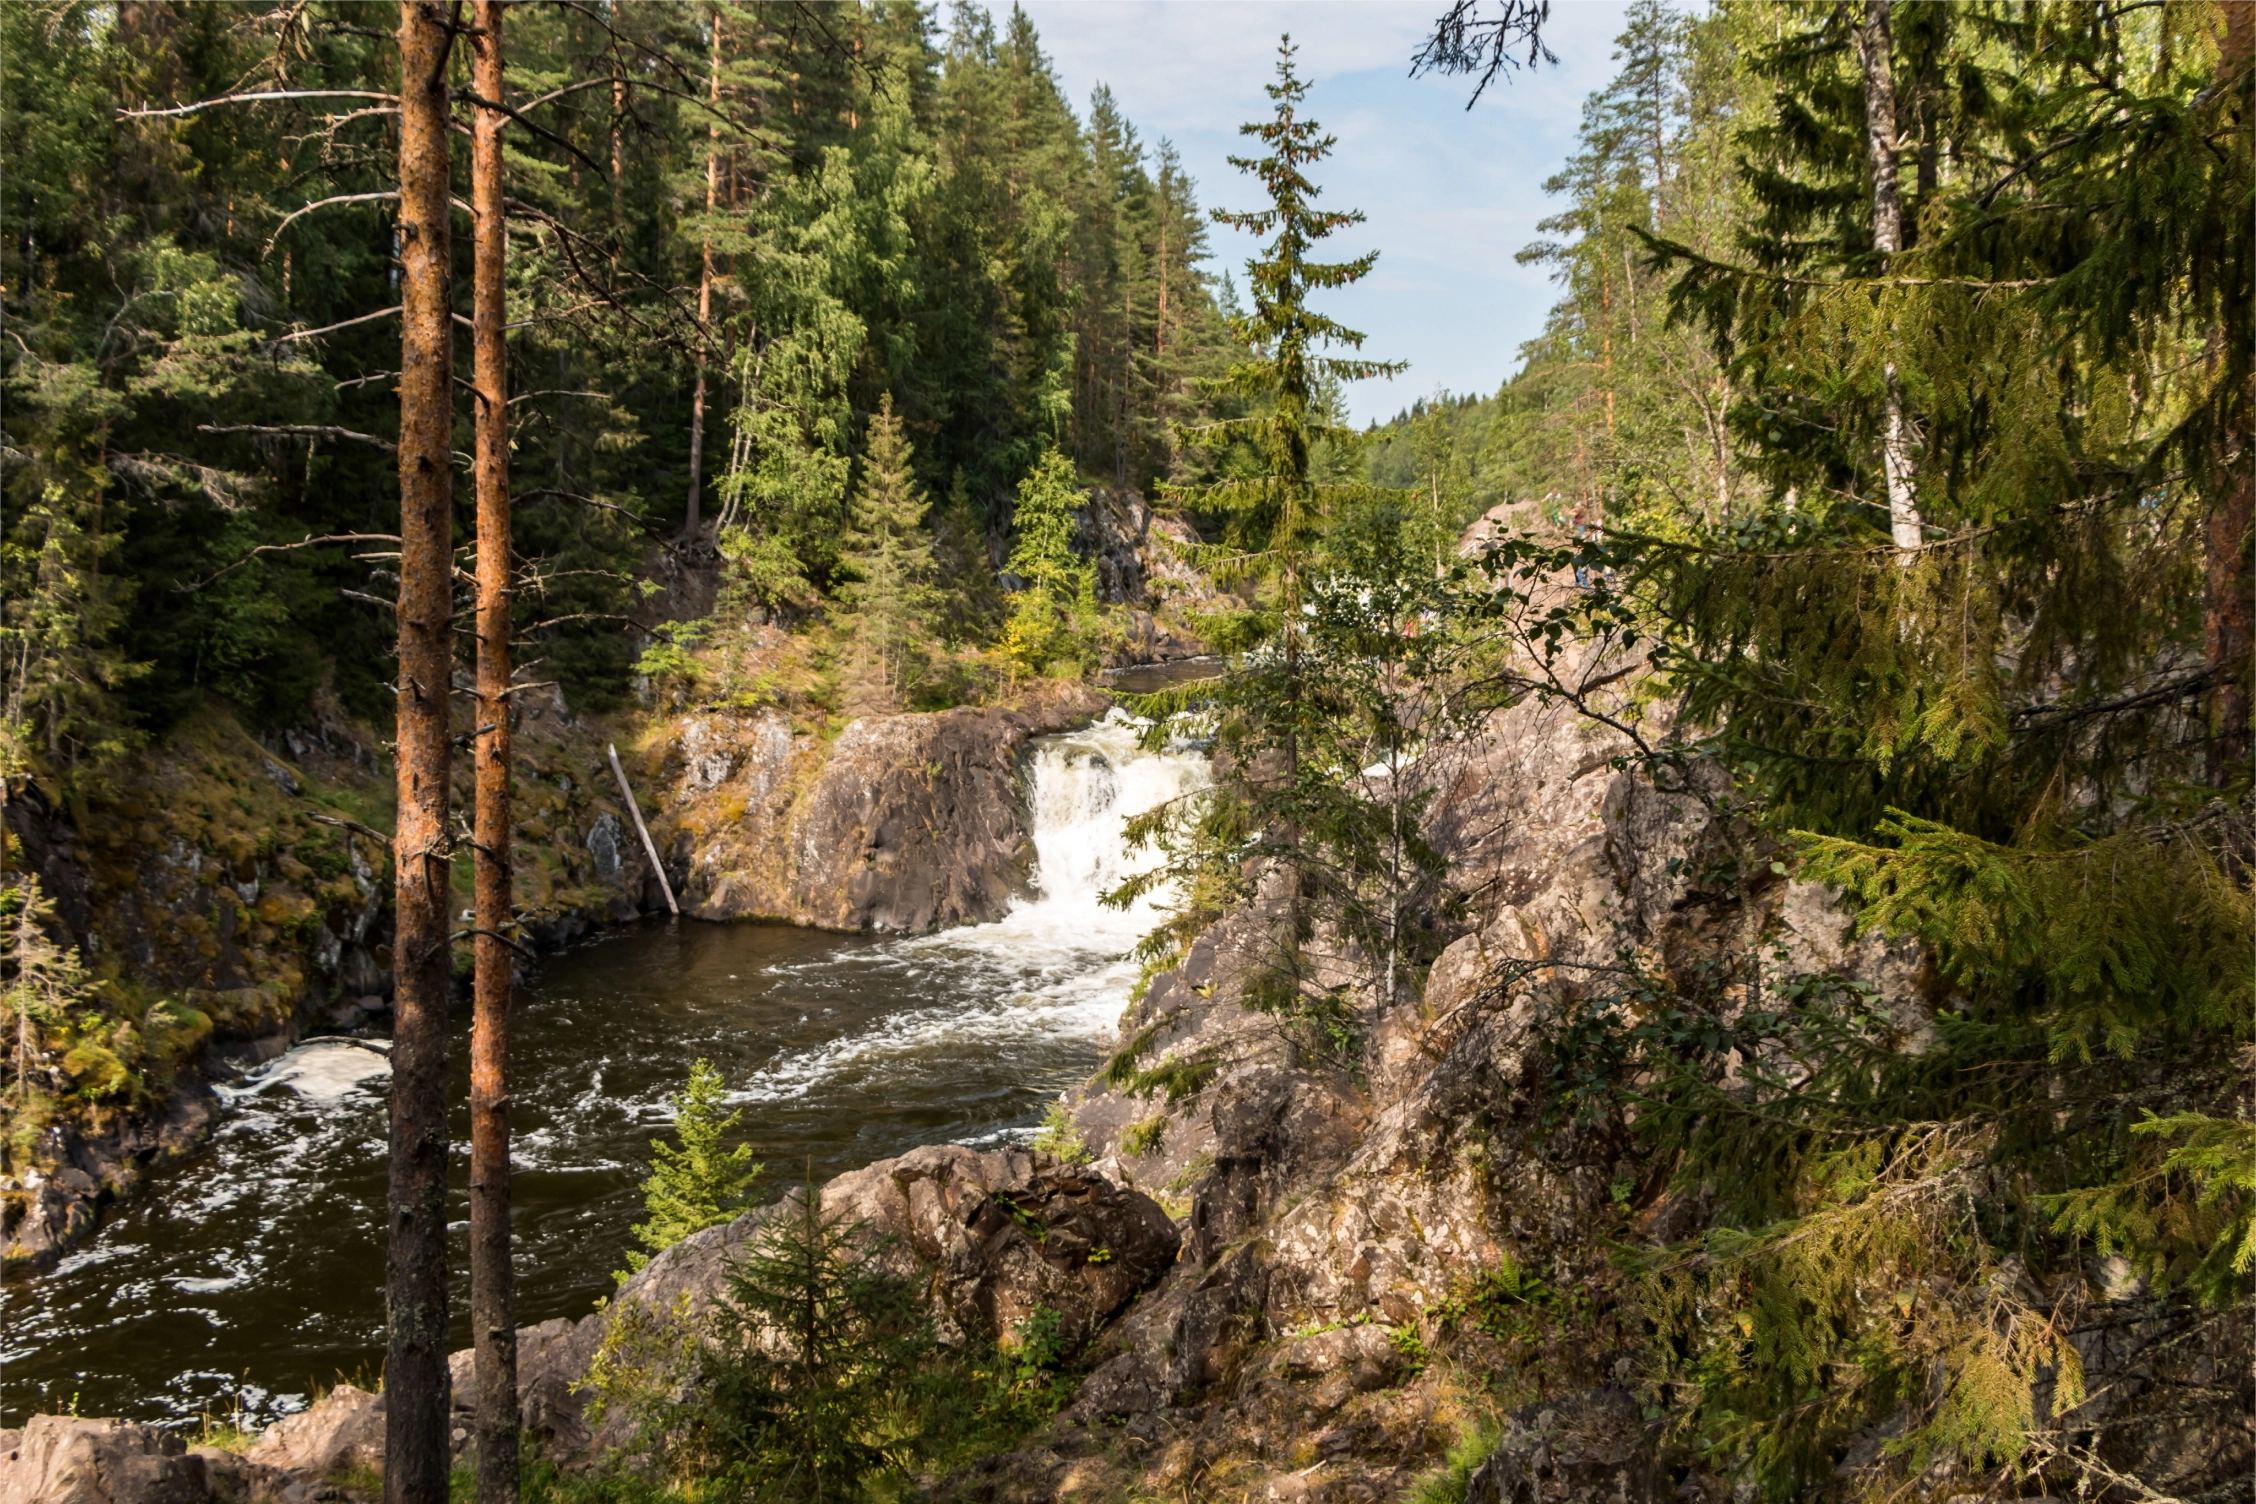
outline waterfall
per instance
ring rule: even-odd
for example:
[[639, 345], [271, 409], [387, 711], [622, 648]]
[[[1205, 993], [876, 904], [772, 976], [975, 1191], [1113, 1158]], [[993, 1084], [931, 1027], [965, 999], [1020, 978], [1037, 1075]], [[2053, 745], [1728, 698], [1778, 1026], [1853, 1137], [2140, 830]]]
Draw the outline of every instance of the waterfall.
[[1117, 710], [1087, 730], [1036, 739], [1028, 754], [1028, 804], [1036, 863], [1034, 893], [997, 921], [898, 940], [820, 963], [834, 976], [857, 969], [929, 992], [934, 1004], [895, 1011], [866, 1029], [779, 1058], [733, 1098], [749, 1102], [799, 1099], [846, 1078], [908, 1068], [911, 1062], [973, 1049], [1011, 1055], [1039, 1038], [1057, 1042], [1100, 1040], [1115, 1026], [1140, 968], [1127, 954], [1158, 918], [1149, 898], [1124, 911], [1102, 906], [1101, 894], [1156, 859], [1156, 853], [1127, 849], [1124, 822], [1205, 784], [1209, 767], [1204, 755], [1186, 750], [1146, 751], [1139, 742], [1140, 725]]
[[1030, 757], [1029, 796], [1038, 896], [1029, 908], [1054, 912], [1057, 918], [1096, 924], [1132, 939], [1150, 926], [1152, 916], [1147, 903], [1124, 915], [1100, 906], [1100, 894], [1154, 861], [1154, 852], [1129, 852], [1123, 837], [1124, 822], [1204, 784], [1207, 768], [1204, 757], [1181, 751], [1148, 752], [1139, 744], [1139, 726], [1116, 708], [1106, 719], [1085, 731], [1037, 740]]

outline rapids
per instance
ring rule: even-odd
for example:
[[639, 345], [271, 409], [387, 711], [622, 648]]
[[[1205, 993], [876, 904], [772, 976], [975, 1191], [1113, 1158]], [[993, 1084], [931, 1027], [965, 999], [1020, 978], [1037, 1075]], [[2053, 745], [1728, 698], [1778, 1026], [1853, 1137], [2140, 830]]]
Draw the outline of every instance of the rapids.
[[[930, 1142], [994, 1145], [1030, 1134], [1046, 1099], [1093, 1069], [1137, 971], [1126, 955], [1152, 915], [1103, 909], [1097, 896], [1131, 870], [1121, 822], [1204, 781], [1205, 759], [1191, 751], [1145, 752], [1119, 715], [1086, 731], [1036, 740], [1026, 760], [1037, 891], [999, 922], [910, 938], [835, 935], [768, 925], [646, 924], [545, 963], [520, 995], [516, 1027], [513, 1218], [520, 1322], [585, 1314], [611, 1287], [639, 1215], [650, 1140], [697, 1057], [719, 1066], [768, 1171], [765, 1195]], [[385, 1124], [383, 1043], [315, 1037], [221, 1091], [228, 1107], [209, 1148], [147, 1181], [140, 1195], [55, 1269], [0, 1286], [0, 1425], [46, 1409], [193, 1425], [204, 1415], [254, 1426], [303, 1405], [315, 1389], [348, 1378], [370, 1385], [381, 1370]], [[455, 1347], [467, 1346], [464, 1222], [455, 1222]], [[457, 1107], [455, 1217], [466, 1217], [467, 1120]], [[456, 1102], [466, 1096], [466, 1016], [455, 1027]]]

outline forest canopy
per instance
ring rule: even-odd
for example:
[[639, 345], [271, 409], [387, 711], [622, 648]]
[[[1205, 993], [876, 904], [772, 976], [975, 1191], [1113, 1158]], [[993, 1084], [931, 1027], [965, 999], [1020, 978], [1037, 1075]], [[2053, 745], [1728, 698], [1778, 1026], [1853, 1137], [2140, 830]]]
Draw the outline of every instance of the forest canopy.
[[[1063, 94], [1028, 18], [978, 8], [726, 4], [516, 8], [509, 47], [509, 324], [521, 653], [596, 707], [625, 693], [652, 624], [637, 583], [718, 552], [746, 605], [797, 615], [854, 593], [852, 481], [877, 411], [891, 403], [953, 585], [949, 631], [993, 641], [1019, 483], [1053, 446], [1088, 478], [1136, 489], [1203, 474], [1215, 460], [1183, 451], [1175, 426], [1203, 411], [1198, 385], [1233, 348], [1196, 191], [1168, 142], [1144, 140], [1103, 88], [1079, 110]], [[5, 236], [0, 278], [8, 318], [5, 555], [7, 771], [83, 777], [217, 693], [262, 727], [300, 720], [325, 678], [356, 716], [382, 711], [391, 591], [398, 284], [392, 36], [356, 5], [57, 4], [6, 6]], [[457, 234], [456, 298], [468, 314], [470, 236]], [[458, 451], [471, 448], [468, 392], [457, 405]]]

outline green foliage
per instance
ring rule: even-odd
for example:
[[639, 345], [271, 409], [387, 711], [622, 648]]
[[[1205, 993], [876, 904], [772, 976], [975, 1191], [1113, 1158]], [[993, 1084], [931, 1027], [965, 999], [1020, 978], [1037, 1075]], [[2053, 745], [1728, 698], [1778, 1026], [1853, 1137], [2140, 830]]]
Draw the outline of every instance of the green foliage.
[[705, 633], [704, 622], [662, 622], [653, 627], [651, 643], [644, 650], [637, 662], [637, 671], [655, 681], [686, 685], [694, 682], [700, 670], [693, 651]]
[[858, 1498], [867, 1481], [904, 1470], [912, 1456], [912, 1382], [935, 1348], [920, 1282], [892, 1271], [885, 1242], [821, 1208], [819, 1195], [805, 1187], [766, 1223], [733, 1266], [717, 1339], [702, 1350], [701, 1378], [710, 1391], [698, 1441], [708, 1465], [733, 1489], [753, 1497], [810, 1501]]
[[1168, 1121], [1164, 1113], [1158, 1113], [1130, 1125], [1123, 1133], [1120, 1147], [1123, 1154], [1133, 1157], [1139, 1157], [1159, 1152], [1164, 1145]]
[[[2120, 1257], [2165, 1309], [2244, 1302], [2253, 1172], [2239, 1079], [2256, 1011], [2246, 805], [2246, 654], [2218, 627], [2224, 591], [2246, 592], [2246, 553], [2220, 539], [2246, 498], [2250, 227], [2214, 214], [2250, 196], [2250, 76], [2225, 73], [2209, 18], [2167, 7], [2119, 25], [2089, 8], [1897, 7], [1891, 46], [1907, 248], [1876, 252], [1857, 8], [1741, 5], [1682, 23], [1653, 5], [1633, 11], [1616, 82], [1591, 100], [1557, 243], [1531, 249], [1560, 268], [1567, 293], [1522, 374], [1494, 403], [1421, 433], [1421, 413], [1395, 426], [1386, 463], [1439, 476], [1444, 438], [1479, 435], [1467, 491], [1493, 477], [1512, 512], [1486, 557], [1479, 623], [1503, 651], [1487, 693], [1537, 696], [1602, 721], [1627, 740], [1624, 764], [1718, 817], [1694, 888], [1718, 913], [1769, 914], [1775, 878], [1819, 879], [1844, 889], [1862, 932], [1917, 942], [1933, 984], [1888, 997], [1790, 968], [1749, 933], [1716, 952], [1542, 972], [1509, 963], [1498, 984], [1539, 993], [1544, 1152], [1599, 1157], [1634, 1142], [1651, 1174], [1616, 1197], [1623, 1220], [1667, 1184], [1702, 1207], [1706, 1230], [1684, 1244], [1627, 1254], [1653, 1343], [1646, 1395], [1673, 1438], [1777, 1498], [1902, 1489], [1931, 1465], [2038, 1470], [2050, 1492], [2116, 1486], [2038, 1433], [2076, 1421], [2092, 1252]], [[1894, 412], [1909, 418], [1921, 547], [1891, 536], [1884, 445]], [[1852, 1437], [1888, 1432], [1879, 1455], [1840, 1472]], [[1646, 677], [1636, 693], [1594, 694], [1614, 666]]]
[[914, 451], [904, 438], [888, 392], [871, 420], [861, 482], [853, 501], [843, 563], [853, 578], [841, 593], [853, 611], [851, 630], [856, 649], [889, 693], [899, 696], [918, 672], [929, 637], [935, 598], [933, 548], [923, 522], [928, 503], [916, 485], [909, 465]]
[[[75, 947], [51, 938], [57, 923], [54, 900], [46, 895], [35, 875], [21, 874], [0, 889], [0, 1038], [8, 1076], [9, 1128], [6, 1151], [12, 1171], [29, 1163], [39, 1132], [53, 1113], [56, 1094], [65, 1084], [76, 1080], [81, 1092], [102, 1096], [122, 1085], [115, 1060], [88, 1039], [71, 1043], [74, 1026], [81, 1030], [93, 1021], [78, 1016], [91, 1000], [89, 978]], [[57, 1043], [66, 1046], [59, 1073], [51, 1064]]]
[[724, 1136], [739, 1123], [741, 1112], [722, 1113], [726, 1085], [718, 1071], [702, 1058], [694, 1062], [684, 1091], [670, 1099], [678, 1145], [652, 1140], [653, 1171], [643, 1184], [647, 1220], [631, 1229], [645, 1251], [627, 1252], [628, 1270], [617, 1276], [622, 1282], [649, 1263], [649, 1257], [695, 1232], [733, 1219], [749, 1204], [752, 1188], [764, 1171], [748, 1143], [724, 1148]]
[[1082, 1134], [1064, 1103], [1053, 1101], [1046, 1109], [1042, 1123], [1030, 1143], [1036, 1151], [1055, 1155], [1065, 1164], [1083, 1164], [1091, 1161], [1093, 1156], [1085, 1145]]
[[1500, 1432], [1493, 1424], [1473, 1424], [1466, 1427], [1449, 1449], [1440, 1467], [1417, 1480], [1403, 1497], [1403, 1504], [1461, 1504], [1467, 1495], [1469, 1480], [1495, 1449]]
[[[944, 37], [929, 11], [880, 4], [809, 26], [797, 10], [719, 0], [516, 15], [507, 48], [512, 98], [541, 101], [540, 129], [511, 132], [508, 314], [520, 652], [589, 710], [618, 704], [637, 674], [637, 589], [691, 493], [691, 389], [703, 383], [702, 533], [672, 546], [688, 557], [724, 556], [724, 615], [760, 609], [798, 623], [849, 584], [849, 486], [861, 422], [892, 392], [927, 493], [963, 498], [948, 528], [955, 639], [990, 640], [1002, 614], [986, 537], [1006, 531], [1012, 490], [1046, 443], [1067, 434], [1090, 465], [1140, 485], [1185, 469], [1167, 423], [1205, 412], [1194, 382], [1229, 350], [1190, 187], [1165, 144], [1148, 151], [1107, 101], [1085, 131], [1060, 94], [1030, 22], [959, 7]], [[384, 193], [398, 186], [385, 120], [322, 93], [396, 88], [392, 39], [333, 8], [277, 12], [245, 0], [172, 9], [44, 0], [2, 11], [1, 272], [12, 338], [0, 344], [9, 449], [0, 549], [0, 770], [98, 788], [104, 767], [219, 693], [262, 727], [300, 722], [325, 679], [357, 717], [388, 714], [391, 569], [382, 541], [396, 518], [397, 327], [374, 315], [399, 301]], [[165, 114], [234, 92], [291, 95]]]
[[1075, 481], [1070, 460], [1055, 448], [1046, 451], [1019, 484], [1013, 513], [1017, 535], [1005, 569], [1025, 583], [1013, 595], [1002, 641], [1003, 651], [1024, 670], [1039, 673], [1061, 668], [1078, 677], [1084, 656], [1093, 648], [1100, 624], [1094, 565], [1072, 550], [1077, 510], [1085, 505], [1085, 496]]

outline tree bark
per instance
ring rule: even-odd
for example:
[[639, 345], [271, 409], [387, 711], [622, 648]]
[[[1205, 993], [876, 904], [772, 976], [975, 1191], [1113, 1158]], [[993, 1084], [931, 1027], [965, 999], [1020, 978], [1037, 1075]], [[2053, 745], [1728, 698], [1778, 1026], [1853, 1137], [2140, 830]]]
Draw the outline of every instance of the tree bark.
[[[2211, 706], [2212, 730], [2208, 773], [2213, 786], [2223, 787], [2249, 772], [2252, 749], [2252, 676], [2256, 676], [2256, 601], [2252, 601], [2252, 530], [2256, 530], [2256, 445], [2250, 442], [2250, 414], [2256, 411], [2256, 394], [2234, 374], [2236, 362], [2227, 356], [2225, 377], [2240, 388], [2226, 392], [2227, 411], [2218, 455], [2222, 493], [2206, 517], [2204, 637], [2207, 662], [2219, 675]], [[2235, 0], [2225, 6], [2220, 47], [2221, 72], [2245, 71], [2256, 54], [2256, 4]], [[2246, 100], [2251, 83], [2244, 75], [2233, 85]]]
[[398, 459], [401, 549], [398, 624], [395, 1005], [388, 1209], [385, 1497], [388, 1504], [444, 1504], [448, 1490], [447, 1247], [447, 1011], [450, 976], [448, 787], [450, 754], [453, 382], [450, 283], [449, 13], [433, 0], [401, 0], [399, 210], [402, 346]]
[[[503, 937], [513, 922], [511, 863], [512, 806], [510, 700], [512, 620], [503, 132], [508, 118], [497, 109], [479, 108], [475, 114], [471, 176], [475, 223], [473, 341], [476, 415], [477, 735], [473, 737], [475, 967], [471, 1075], [470, 1275], [476, 1406], [476, 1498], [479, 1504], [514, 1504], [519, 1494], [519, 1419], [510, 1218], [509, 1061], [514, 957]], [[504, 0], [476, 0], [473, 81], [480, 98], [504, 103]]]
[[[714, 258], [709, 227], [702, 243], [702, 264], [699, 294], [700, 351], [692, 403], [689, 467], [689, 479], [684, 538], [693, 543], [699, 535], [703, 445], [707, 394], [707, 373], [702, 346], [710, 328]], [[721, 23], [717, 7], [711, 17], [709, 80], [709, 102], [716, 118], [708, 124], [709, 138], [706, 168], [706, 213], [709, 219], [717, 212], [719, 180], [719, 137], [718, 108], [720, 95]]]
[[2251, 539], [2252, 514], [2256, 514], [2256, 457], [2244, 439], [2226, 446], [2223, 496], [2207, 515], [2205, 545], [2205, 650], [2207, 661], [2219, 675], [2211, 705], [2212, 729], [2208, 768], [2211, 785], [2222, 787], [2250, 771], [2251, 753], [2251, 675], [2256, 672], [2256, 612], [2252, 612]]
[[[1873, 184], [1873, 230], [1875, 250], [1890, 258], [1904, 249], [1903, 214], [1899, 172], [1890, 16], [1892, 0], [1865, 0], [1862, 17], [1854, 32], [1854, 44], [1860, 66], [1866, 110], [1866, 132]], [[1886, 392], [1882, 452], [1893, 542], [1907, 556], [1923, 542], [1923, 522], [1917, 506], [1912, 430], [1906, 417], [1897, 368], [1891, 360], [1885, 367]]]

